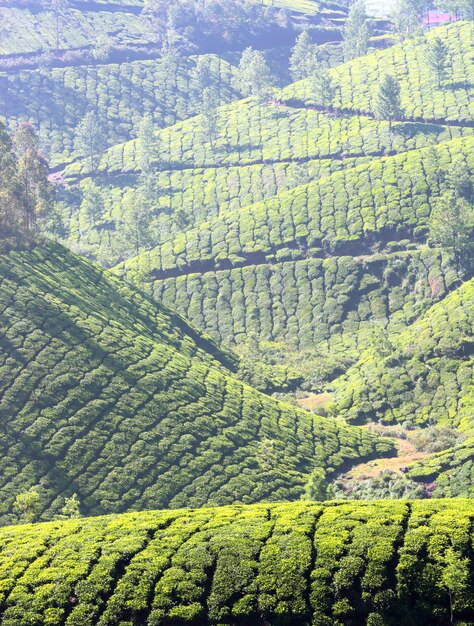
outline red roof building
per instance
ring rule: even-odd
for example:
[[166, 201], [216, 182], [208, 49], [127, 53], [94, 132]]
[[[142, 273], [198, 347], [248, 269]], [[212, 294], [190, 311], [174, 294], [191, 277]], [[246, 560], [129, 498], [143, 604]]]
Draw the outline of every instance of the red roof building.
[[457, 18], [455, 16], [445, 12], [429, 12], [423, 19], [423, 25], [427, 28], [431, 28], [441, 26], [448, 23], [456, 21]]

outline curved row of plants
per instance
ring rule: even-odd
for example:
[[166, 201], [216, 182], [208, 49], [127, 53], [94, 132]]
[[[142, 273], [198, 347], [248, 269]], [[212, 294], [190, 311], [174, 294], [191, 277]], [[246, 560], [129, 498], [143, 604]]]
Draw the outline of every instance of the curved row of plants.
[[40, 495], [40, 512], [47, 520], [61, 509], [65, 497], [77, 492], [85, 513], [121, 511], [140, 508], [299, 499], [314, 465], [332, 471], [358, 459], [391, 452], [392, 444], [371, 434], [301, 411], [261, 394], [232, 377], [223, 367], [233, 361], [184, 322], [88, 263], [57, 247], [44, 243], [29, 250], [14, 250], [0, 256], [2, 337], [0, 345], [1, 450], [0, 519], [4, 522], [14, 520], [12, 505], [18, 495], [33, 489]]
[[252, 263], [252, 258], [257, 255], [267, 262], [288, 248], [309, 256], [320, 256], [328, 253], [337, 254], [351, 246], [356, 254], [364, 254], [373, 243], [417, 237], [422, 240], [426, 236], [431, 212], [442, 194], [448, 189], [446, 174], [455, 162], [461, 162], [471, 174], [474, 170], [473, 151], [474, 139], [468, 138], [444, 143], [434, 148], [413, 151], [375, 160], [351, 169], [336, 172], [319, 180], [279, 194], [267, 200], [237, 211], [231, 211], [179, 235], [175, 239], [124, 263], [119, 269], [121, 274], [136, 271], [161, 280], [169, 276], [192, 273], [203, 264], [210, 271], [226, 265]]
[[350, 257], [337, 257], [328, 259], [292, 260], [293, 251], [289, 250], [274, 264], [252, 265], [234, 269], [191, 274], [149, 283], [131, 272], [127, 276], [149, 291], [156, 301], [172, 306], [193, 323], [224, 344], [245, 341], [248, 335], [254, 333], [263, 341], [284, 342], [292, 348], [313, 346], [322, 353], [329, 353], [344, 360], [366, 347], [374, 326], [388, 324], [389, 329], [398, 330], [402, 329], [447, 292], [457, 279], [449, 257], [437, 251], [425, 249], [421, 251], [405, 252], [356, 258]]
[[424, 622], [437, 626], [469, 624], [474, 619], [472, 533], [473, 503], [468, 500], [426, 502], [306, 503], [138, 513], [0, 529], [0, 623], [5, 626], [25, 626], [39, 623], [54, 626], [155, 626], [178, 623], [188, 625], [261, 624], [299, 626], [390, 626], [399, 623], [409, 626]]
[[[391, 73], [398, 79], [401, 89], [401, 104], [405, 119], [440, 120], [471, 124], [474, 115], [473, 94], [474, 72], [471, 55], [474, 28], [472, 22], [460, 22], [441, 28], [437, 28], [425, 35], [410, 39], [384, 50], [378, 51], [339, 66], [331, 70], [335, 89], [334, 108], [357, 113], [372, 114], [374, 110], [381, 76], [385, 73]], [[310, 81], [303, 81], [286, 87], [279, 96], [283, 102], [315, 104], [321, 104], [311, 90]], [[438, 84], [438, 77], [428, 62], [429, 49], [437, 37], [446, 45], [445, 77], [440, 87]]]

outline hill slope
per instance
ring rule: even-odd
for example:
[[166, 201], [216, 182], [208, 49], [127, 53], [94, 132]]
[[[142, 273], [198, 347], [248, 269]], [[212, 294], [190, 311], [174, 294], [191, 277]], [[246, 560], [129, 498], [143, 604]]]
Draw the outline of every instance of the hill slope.
[[300, 411], [262, 395], [234, 379], [224, 365], [233, 366], [232, 357], [219, 351], [210, 341], [189, 328], [185, 322], [59, 246], [44, 243], [29, 249], [16, 250], [0, 255], [2, 336], [0, 346], [1, 371], [0, 412], [2, 423], [1, 451], [0, 510], [3, 522], [11, 518], [12, 502], [17, 494], [38, 485], [46, 519], [58, 510], [65, 495], [77, 492], [87, 513], [111, 512], [142, 508], [226, 503], [298, 498], [315, 464], [333, 470], [356, 459], [391, 450], [391, 444], [362, 431]]
[[306, 626], [393, 626], [469, 624], [474, 620], [474, 589], [469, 575], [474, 566], [472, 551], [473, 501], [459, 500], [452, 501], [325, 504], [310, 503], [142, 513], [0, 529], [0, 623], [5, 626], [44, 624], [59, 626], [154, 626], [176, 624], [191, 626], [234, 624]]
[[474, 402], [473, 323], [474, 299], [474, 281], [470, 280], [435, 305], [398, 336], [380, 336], [378, 344], [364, 351], [361, 358], [345, 375], [334, 382], [334, 412], [352, 422], [379, 421], [385, 423], [400, 423], [420, 427], [436, 425], [458, 429], [467, 440], [409, 467], [409, 475], [417, 480], [432, 482], [435, 496], [474, 496], [474, 423], [472, 409]]

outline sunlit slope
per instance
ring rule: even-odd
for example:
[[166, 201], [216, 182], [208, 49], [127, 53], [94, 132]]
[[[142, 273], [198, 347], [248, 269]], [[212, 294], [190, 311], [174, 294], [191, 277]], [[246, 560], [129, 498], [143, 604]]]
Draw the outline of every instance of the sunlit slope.
[[115, 626], [180, 624], [193, 626], [242, 623], [299, 626], [326, 626], [361, 625], [470, 624], [474, 619], [474, 590], [472, 586], [472, 522], [474, 503], [469, 500], [425, 502], [312, 503], [136, 513], [0, 529], [1, 623], [7, 626], [25, 626], [35, 624]]
[[471, 395], [473, 387], [473, 364], [472, 359], [474, 312], [474, 283], [471, 279], [434, 306], [396, 338], [388, 335], [385, 343], [382, 335], [379, 344], [366, 351], [359, 362], [351, 368], [337, 386], [336, 410], [350, 420], [364, 421], [368, 419], [378, 419], [387, 422], [411, 422], [418, 425], [433, 423], [455, 426], [468, 433], [474, 430]]
[[[427, 34], [404, 42], [384, 50], [362, 57], [330, 70], [336, 86], [335, 107], [356, 113], [373, 113], [381, 77], [386, 72], [392, 73], [398, 78], [401, 88], [401, 102], [406, 119], [435, 120], [472, 125], [474, 114], [474, 65], [472, 61], [472, 51], [474, 40], [474, 25], [470, 22], [458, 22], [442, 28], [437, 28]], [[447, 75], [440, 89], [434, 70], [428, 65], [427, 58], [429, 46], [437, 36], [448, 46], [450, 54], [447, 61]], [[285, 88], [281, 94], [281, 101], [287, 102], [319, 104], [309, 90], [309, 84], [304, 81]]]
[[87, 6], [76, 7], [73, 3], [61, 12], [59, 27], [59, 42], [56, 38], [56, 21], [55, 12], [39, 2], [27, 4], [22, 6], [15, 2], [0, 6], [0, 15], [4, 28], [4, 32], [0, 46], [0, 54], [5, 57], [39, 55], [48, 50], [54, 51], [58, 42], [60, 51], [71, 50], [83, 50], [96, 44], [98, 34], [102, 34], [110, 45], [120, 47], [146, 46], [157, 41], [151, 24], [147, 24], [138, 16], [141, 6], [130, 3], [113, 2], [111, 10], [107, 10], [106, 2], [98, 11], [97, 3]]
[[[265, 162], [302, 161], [313, 159], [339, 159], [356, 156], [378, 156], [421, 148], [461, 136], [462, 129], [455, 127], [449, 128], [442, 125], [396, 124], [391, 132], [389, 123], [355, 115], [336, 116], [311, 109], [274, 104], [262, 105], [251, 99], [245, 99], [219, 108], [218, 134], [212, 143], [209, 134], [205, 133], [200, 116], [190, 119], [158, 132], [158, 155], [153, 162], [157, 170], [225, 166], [242, 166]], [[97, 173], [106, 172], [110, 175], [139, 172], [139, 146], [137, 140], [113, 146], [106, 152], [101, 160]], [[65, 176], [70, 181], [89, 174], [87, 160], [81, 160], [65, 168]]]
[[426, 232], [427, 221], [436, 200], [447, 187], [442, 175], [459, 158], [463, 159], [470, 172], [474, 171], [474, 137], [443, 143], [431, 149], [417, 150], [375, 160], [351, 169], [336, 172], [317, 181], [300, 186], [240, 210], [228, 212], [180, 235], [159, 247], [125, 263], [125, 269], [142, 265], [145, 271], [161, 278], [193, 272], [203, 262], [211, 269], [226, 263], [242, 264], [248, 258], [251, 264], [252, 255], [257, 255], [263, 259], [273, 258], [278, 250], [289, 248], [308, 256], [319, 256], [323, 253], [334, 253], [352, 247], [355, 254], [365, 252], [370, 244], [378, 242], [382, 245], [387, 242], [422, 237]]
[[473, 138], [444, 143], [434, 149], [419, 150], [376, 160], [323, 177], [319, 181], [300, 186], [240, 210], [230, 211], [180, 235], [173, 240], [122, 264], [115, 271], [129, 280], [137, 281], [156, 297], [173, 306], [199, 326], [220, 340], [231, 341], [252, 330], [266, 340], [318, 344], [327, 341], [348, 347], [359, 341], [360, 323], [369, 325], [371, 320], [391, 320], [399, 328], [411, 321], [431, 303], [444, 295], [456, 277], [449, 264], [449, 256], [424, 245], [431, 210], [446, 187], [443, 172], [460, 156], [472, 170]]
[[183, 320], [147, 300], [92, 265], [51, 244], [41, 244], [30, 250], [17, 250], [0, 256], [2, 337], [0, 347], [1, 367], [0, 414], [2, 422], [0, 491], [2, 520], [9, 520], [14, 496], [34, 486], [39, 489], [45, 519], [59, 509], [64, 496], [77, 491], [87, 513], [109, 512], [143, 508], [292, 499], [298, 499], [315, 464], [334, 469], [354, 460], [388, 450], [390, 445], [357, 429], [345, 427], [277, 402], [239, 383], [219, 362], [232, 365], [231, 357], [219, 351], [211, 342], [191, 329]]

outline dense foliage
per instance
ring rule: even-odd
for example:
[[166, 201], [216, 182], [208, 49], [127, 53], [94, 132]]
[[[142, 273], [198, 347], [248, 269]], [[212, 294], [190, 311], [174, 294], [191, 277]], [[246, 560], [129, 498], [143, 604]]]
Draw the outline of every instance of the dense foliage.
[[472, 521], [474, 506], [469, 500], [425, 502], [310, 503], [142, 513], [5, 528], [0, 530], [1, 623], [7, 626], [29, 626], [34, 623], [55, 626], [127, 626], [257, 624], [299, 626], [381, 626], [426, 624], [441, 626], [468, 624], [474, 620], [473, 588]]

